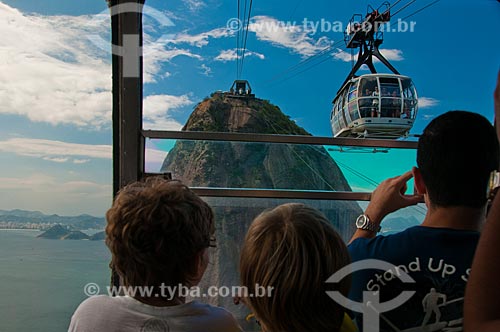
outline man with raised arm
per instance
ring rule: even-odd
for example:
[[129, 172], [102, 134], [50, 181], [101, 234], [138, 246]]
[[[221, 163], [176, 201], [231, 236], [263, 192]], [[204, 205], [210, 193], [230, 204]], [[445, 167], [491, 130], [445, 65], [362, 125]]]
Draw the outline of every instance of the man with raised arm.
[[[479, 242], [476, 254], [473, 264], [473, 272], [467, 287], [465, 302], [465, 331], [476, 332], [476, 331], [487, 332], [495, 332], [500, 331], [500, 288], [498, 284], [500, 277], [500, 195], [497, 194], [492, 204], [486, 223]], [[497, 134], [500, 141], [500, 71], [498, 75], [497, 87], [494, 94], [495, 102], [495, 119]]]
[[[394, 268], [388, 271], [366, 270], [354, 273], [350, 298], [362, 303], [364, 291], [375, 292], [382, 304], [400, 295], [404, 290], [416, 292], [409, 300], [388, 311], [381, 306], [368, 305], [379, 312], [380, 331], [460, 331], [463, 323], [463, 303], [464, 293], [480, 231], [486, 215], [486, 195], [490, 173], [499, 166], [499, 146], [494, 128], [482, 115], [461, 111], [452, 111], [435, 118], [425, 129], [419, 140], [417, 155], [417, 167], [403, 175], [386, 180], [374, 191], [366, 211], [356, 221], [357, 230], [348, 245], [353, 262], [369, 259], [378, 259], [392, 264]], [[422, 199], [426, 202], [427, 212], [422, 224], [392, 235], [376, 236], [384, 217], [395, 211], [418, 203]], [[405, 195], [406, 183], [413, 177], [418, 195]], [[411, 284], [401, 282], [400, 276], [405, 272], [416, 282]]]

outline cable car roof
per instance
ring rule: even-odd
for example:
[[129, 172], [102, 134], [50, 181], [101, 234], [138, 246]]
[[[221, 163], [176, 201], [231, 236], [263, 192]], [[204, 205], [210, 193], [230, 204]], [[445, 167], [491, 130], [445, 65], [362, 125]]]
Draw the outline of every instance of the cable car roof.
[[345, 87], [357, 81], [362, 78], [373, 77], [381, 77], [394, 78], [407, 79], [411, 80], [411, 77], [405, 75], [384, 73], [374, 73], [376, 74], [368, 73], [370, 74], [366, 74], [354, 77], [350, 80], [345, 83], [338, 91], [335, 98], [336, 99], [341, 92], [345, 89]]

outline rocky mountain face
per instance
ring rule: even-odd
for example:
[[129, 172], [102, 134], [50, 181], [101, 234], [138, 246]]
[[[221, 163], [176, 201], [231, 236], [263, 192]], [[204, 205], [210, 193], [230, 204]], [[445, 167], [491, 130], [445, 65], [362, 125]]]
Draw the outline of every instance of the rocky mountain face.
[[[314, 146], [281, 144], [199, 141], [178, 141], [163, 162], [162, 171], [172, 173], [174, 179], [182, 180], [186, 185], [196, 187], [282, 189], [352, 191], [337, 164], [322, 146]], [[214, 94], [197, 105], [184, 127], [183, 131], [207, 131], [298, 135], [310, 135], [287, 116], [277, 107], [266, 101], [254, 98], [239, 98], [229, 97], [223, 94]], [[216, 230], [217, 247], [212, 254], [212, 263], [206, 273], [204, 284], [226, 286], [238, 285], [238, 268], [240, 245], [252, 220], [262, 211], [290, 201], [278, 199], [220, 198], [206, 198], [215, 211], [217, 221]], [[306, 200], [302, 202], [320, 209], [328, 218], [345, 240], [349, 239], [354, 230], [354, 220], [362, 212], [357, 202], [335, 201], [316, 201]], [[214, 304], [223, 305], [236, 312], [231, 298], [211, 299]], [[247, 313], [242, 308], [239, 319]]]

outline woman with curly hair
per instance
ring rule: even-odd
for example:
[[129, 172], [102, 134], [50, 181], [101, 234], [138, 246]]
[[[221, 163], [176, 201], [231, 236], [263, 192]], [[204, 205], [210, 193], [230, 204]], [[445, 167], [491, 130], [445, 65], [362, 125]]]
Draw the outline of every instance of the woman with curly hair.
[[188, 303], [179, 291], [181, 287], [189, 288], [198, 285], [205, 271], [208, 263], [207, 247], [213, 246], [214, 216], [210, 207], [187, 187], [178, 181], [169, 181], [158, 178], [150, 178], [142, 182], [134, 183], [121, 190], [107, 214], [106, 243], [112, 254], [112, 265], [120, 277], [122, 292], [129, 293], [124, 296], [111, 297], [107, 295], [94, 296], [84, 301], [73, 315], [69, 331], [88, 332], [112, 331], [129, 332], [148, 331], [231, 332], [242, 331], [234, 318], [227, 310], [194, 301]]

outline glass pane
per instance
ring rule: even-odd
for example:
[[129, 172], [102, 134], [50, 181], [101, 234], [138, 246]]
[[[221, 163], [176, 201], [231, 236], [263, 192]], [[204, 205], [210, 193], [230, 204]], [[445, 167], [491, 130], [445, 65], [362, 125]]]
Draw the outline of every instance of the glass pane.
[[415, 119], [417, 112], [417, 100], [413, 99], [405, 99], [404, 101], [404, 105], [403, 112], [401, 116], [402, 118], [406, 118]]
[[382, 117], [399, 118], [401, 115], [401, 93], [398, 78], [386, 77], [380, 77], [381, 93], [381, 103], [380, 116]]
[[359, 119], [360, 115], [359, 117], [358, 104], [356, 99], [349, 103], [349, 111], [350, 117], [352, 121]]
[[[322, 146], [260, 143], [225, 142], [178, 140], [165, 140], [153, 139], [147, 141], [146, 160], [146, 170], [153, 173], [171, 172], [174, 178], [180, 179], [188, 185], [198, 187], [231, 188], [317, 190], [371, 192], [383, 179], [405, 173], [415, 165], [416, 149], [398, 149]], [[269, 164], [271, 156], [276, 160], [281, 160], [281, 163]], [[211, 173], [204, 173], [196, 170], [207, 169], [207, 166]], [[409, 182], [409, 191], [413, 191], [413, 185]]]
[[405, 99], [415, 99], [416, 95], [415, 88], [411, 80], [411, 79], [402, 78], [401, 81], [403, 91], [403, 95]]
[[[230, 198], [206, 198], [207, 202], [215, 209], [216, 221], [216, 231], [217, 247], [210, 252], [210, 264], [201, 283], [202, 288], [205, 289], [214, 284], [218, 286], [239, 286], [239, 257], [241, 246], [249, 226], [254, 218], [264, 210], [272, 208], [284, 203], [302, 203], [320, 210], [327, 218], [346, 243], [355, 231], [354, 220], [366, 206], [366, 202], [305, 200]], [[425, 207], [419, 205], [398, 211], [388, 216], [382, 224], [382, 234], [387, 234], [398, 231], [408, 227], [414, 226], [422, 222], [426, 211]], [[220, 297], [209, 299], [211, 303], [222, 305], [233, 312], [246, 331], [260, 331], [248, 326], [244, 319], [248, 313], [248, 309], [239, 305], [233, 305], [232, 298]]]
[[[374, 95], [378, 94], [373, 92], [376, 90], [378, 91], [377, 81], [376, 78], [368, 77], [364, 77], [360, 79], [359, 92], [359, 100], [358, 98], [359, 106], [359, 110], [362, 118], [369, 117], [374, 117], [376, 114], [376, 110], [378, 107], [378, 102], [379, 102], [378, 98], [373, 98]], [[377, 89], [374, 88], [377, 87]]]
[[366, 96], [371, 96], [375, 90], [376, 86], [378, 90], [378, 85], [376, 77], [363, 77], [360, 82], [360, 86], [359, 90], [363, 92], [359, 95]]

